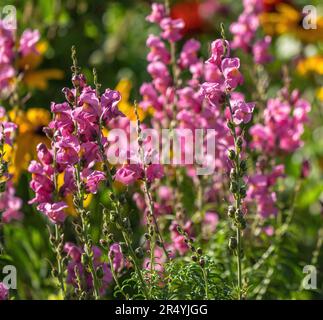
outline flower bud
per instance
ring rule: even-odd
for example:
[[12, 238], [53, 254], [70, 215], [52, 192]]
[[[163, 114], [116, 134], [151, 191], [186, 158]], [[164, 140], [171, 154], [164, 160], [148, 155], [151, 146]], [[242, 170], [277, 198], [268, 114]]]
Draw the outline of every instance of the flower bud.
[[247, 191], [246, 190], [246, 186], [244, 185], [243, 184], [240, 188], [240, 194], [241, 198], [245, 198], [246, 196]]
[[194, 256], [191, 256], [192, 261], [197, 262], [198, 261], [198, 257], [196, 255], [192, 255]]
[[200, 266], [203, 267], [205, 266], [205, 262], [204, 258], [201, 258], [199, 262]]
[[240, 165], [240, 169], [243, 175], [246, 173], [247, 169], [247, 161], [245, 160], [241, 160]]
[[230, 179], [232, 180], [236, 180], [237, 178], [237, 174], [234, 168], [233, 167], [230, 171]]
[[86, 85], [86, 79], [84, 75], [82, 74], [77, 74], [79, 75], [74, 75], [72, 78], [72, 82], [75, 87], [77, 87], [84, 88]]
[[236, 158], [236, 154], [234, 150], [232, 149], [231, 148], [228, 152], [228, 156], [230, 160], [234, 160]]
[[98, 279], [102, 279], [104, 275], [104, 272], [102, 266], [99, 266], [96, 271], [96, 276], [97, 274]]
[[243, 213], [241, 209], [237, 209], [235, 212], [235, 218], [237, 221], [241, 221], [241, 220], [243, 217]]
[[101, 246], [104, 247], [105, 247], [109, 244], [108, 243], [105, 239], [100, 239], [100, 241], [99, 241]]
[[229, 240], [229, 244], [228, 245], [231, 250], [235, 250], [237, 247], [237, 241], [235, 237], [231, 237]]
[[113, 211], [110, 215], [110, 220], [112, 223], [116, 222], [116, 216], [114, 212]]
[[235, 214], [235, 208], [233, 206], [229, 206], [228, 209], [228, 214], [229, 218], [234, 218]]
[[81, 261], [84, 266], [88, 265], [89, 261], [89, 259], [87, 255], [88, 254], [83, 253], [81, 257]]
[[141, 259], [142, 258], [144, 257], [144, 253], [142, 247], [139, 247], [135, 249], [136, 256]]
[[4, 192], [6, 188], [6, 182], [0, 182], [0, 193]]
[[243, 140], [241, 136], [239, 136], [236, 141], [237, 147], [241, 150], [243, 144]]
[[233, 180], [230, 184], [230, 191], [235, 194], [236, 193], [238, 192], [238, 184], [234, 181]]
[[200, 255], [202, 255], [203, 251], [202, 248], [199, 247], [197, 250], [197, 253]]

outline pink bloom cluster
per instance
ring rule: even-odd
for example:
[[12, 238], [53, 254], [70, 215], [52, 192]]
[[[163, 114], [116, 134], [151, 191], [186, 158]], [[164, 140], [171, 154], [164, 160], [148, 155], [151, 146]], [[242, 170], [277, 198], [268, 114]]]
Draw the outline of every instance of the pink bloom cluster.
[[[1, 221], [4, 223], [9, 223], [14, 220], [20, 220], [23, 218], [23, 214], [21, 213], [22, 201], [21, 199], [15, 196], [15, 189], [11, 180], [11, 175], [5, 171], [2, 175], [1, 180], [4, 180], [5, 186], [5, 190], [2, 192], [0, 192], [0, 205]], [[1, 119], [0, 128], [0, 146], [2, 150], [6, 144], [7, 145], [12, 146], [14, 141], [17, 125], [13, 123], [5, 120], [7, 119], [6, 110], [2, 107], [0, 107], [0, 121]]]
[[[67, 278], [67, 283], [77, 287], [77, 278], [80, 278], [81, 282], [85, 287], [81, 289], [88, 291], [93, 290], [93, 282], [92, 275], [86, 271], [86, 269], [82, 263], [81, 258], [83, 253], [83, 249], [70, 242], [66, 242], [64, 248], [64, 250], [69, 258], [67, 269], [68, 273]], [[93, 252], [93, 259], [94, 267], [96, 270], [100, 268], [104, 272], [100, 280], [101, 285], [100, 288], [100, 294], [103, 295], [108, 287], [111, 283], [113, 278], [111, 272], [110, 267], [107, 263], [103, 261], [102, 251], [97, 247], [93, 246], [92, 248]], [[113, 267], [116, 272], [120, 272], [124, 266], [124, 258], [121, 252], [120, 244], [114, 243], [116, 244], [111, 245], [109, 253], [113, 264]]]
[[[123, 114], [118, 110], [117, 106], [121, 98], [119, 92], [108, 89], [99, 97], [95, 90], [86, 84], [86, 78], [81, 74], [73, 77], [74, 89], [64, 88], [63, 91], [67, 101], [59, 104], [52, 103], [51, 108], [54, 118], [45, 130], [46, 134], [51, 137], [52, 142], [51, 149], [41, 143], [37, 148], [39, 161], [32, 161], [28, 169], [32, 176], [31, 187], [35, 193], [35, 198], [29, 202], [38, 204], [38, 210], [42, 212], [54, 223], [62, 223], [66, 217], [64, 210], [68, 207], [63, 198], [76, 192], [76, 170], [80, 170], [79, 174], [85, 193], [96, 194], [100, 182], [106, 180], [105, 173], [95, 169], [95, 165], [103, 160], [99, 142], [105, 147], [107, 140], [102, 134], [100, 123], [107, 125], [111, 120]], [[55, 190], [56, 179], [58, 174], [64, 174], [64, 182], [59, 190]]]
[[283, 89], [281, 92], [280, 97], [268, 100], [266, 108], [264, 112], [264, 124], [256, 124], [249, 130], [252, 137], [251, 147], [267, 154], [273, 154], [290, 153], [294, 151], [302, 145], [301, 137], [304, 131], [304, 125], [308, 118], [308, 114], [311, 109], [310, 103], [306, 100], [300, 97], [300, 91], [294, 90], [290, 95], [287, 90]]
[[263, 218], [267, 218], [272, 215], [276, 215], [278, 211], [275, 204], [277, 199], [276, 192], [272, 191], [272, 187], [276, 184], [277, 179], [284, 176], [284, 165], [279, 165], [275, 166], [269, 174], [265, 174], [264, 170], [259, 163], [257, 167], [257, 171], [254, 175], [250, 177], [248, 183], [249, 187], [247, 193], [247, 201], [250, 203], [256, 202], [257, 206], [257, 213]]
[[[289, 154], [293, 152], [302, 146], [302, 142], [301, 137], [304, 131], [304, 125], [308, 119], [308, 114], [311, 109], [310, 103], [306, 100], [300, 97], [299, 91], [295, 90], [290, 93], [285, 87], [280, 92], [277, 98], [268, 100], [266, 109], [264, 111], [264, 124], [258, 123], [252, 126], [249, 131], [252, 139], [250, 145], [250, 147], [266, 155], [270, 160], [270, 157], [275, 158], [280, 155]], [[271, 189], [275, 184], [278, 177], [282, 177], [284, 172], [283, 164], [274, 167], [271, 172], [265, 174], [265, 166], [261, 159], [257, 164], [257, 172], [249, 178], [248, 200], [257, 202], [257, 210], [260, 215], [265, 218], [271, 215], [277, 215], [277, 209], [275, 205], [276, 199], [276, 193]], [[309, 173], [304, 172], [304, 176]]]
[[22, 203], [22, 199], [19, 198], [15, 196], [15, 190], [13, 186], [11, 181], [6, 182], [6, 190], [2, 193], [0, 193], [0, 202], [1, 222], [4, 223], [9, 223], [14, 220], [22, 220], [23, 216], [22, 211], [21, 213]]
[[254, 62], [258, 64], [262, 64], [270, 62], [272, 60], [272, 56], [268, 52], [271, 41], [271, 37], [269, 36], [264, 37], [264, 39], [256, 40], [256, 33], [259, 27], [259, 16], [263, 10], [263, 0], [243, 0], [244, 9], [240, 16], [239, 15], [238, 21], [231, 24], [230, 29], [231, 32], [234, 36], [232, 43], [232, 48], [240, 48], [245, 52], [253, 54]]
[[0, 144], [6, 144], [12, 146], [15, 134], [17, 129], [17, 125], [14, 123], [6, 120], [7, 116], [5, 108], [4, 108], [0, 106]]
[[24, 57], [32, 52], [37, 53], [36, 47], [35, 47], [40, 38], [40, 34], [38, 30], [30, 30], [28, 29], [24, 31], [20, 38], [17, 51], [16, 52], [15, 39], [15, 34], [13, 30], [7, 29], [5, 23], [0, 19], [0, 89], [4, 90], [8, 89], [10, 83], [10, 79], [14, 77], [16, 73], [14, 65], [16, 55], [18, 54], [18, 57]]
[[9, 290], [6, 285], [2, 282], [0, 282], [0, 301], [3, 300], [7, 300], [9, 295]]

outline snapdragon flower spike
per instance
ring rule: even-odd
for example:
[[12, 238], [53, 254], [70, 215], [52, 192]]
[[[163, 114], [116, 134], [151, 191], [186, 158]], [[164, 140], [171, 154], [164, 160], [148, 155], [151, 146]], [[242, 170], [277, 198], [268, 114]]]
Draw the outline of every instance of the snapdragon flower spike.
[[253, 55], [254, 62], [258, 64], [264, 64], [272, 61], [273, 57], [269, 54], [269, 48], [271, 41], [271, 36], [266, 36], [262, 39], [257, 40], [256, 35], [258, 29], [260, 24], [260, 16], [264, 9], [263, 0], [244, 0], [243, 3], [244, 9], [237, 21], [231, 24], [230, 29], [231, 32], [234, 36], [233, 40], [231, 44], [234, 49], [240, 48], [246, 53], [252, 53]]
[[[77, 279], [81, 279], [80, 280], [81, 289], [87, 292], [91, 291], [93, 288], [93, 282], [92, 275], [86, 271], [87, 269], [82, 262], [82, 255], [84, 251], [82, 248], [77, 246], [74, 243], [68, 242], [64, 246], [64, 250], [67, 254], [69, 261], [67, 267], [67, 283], [72, 285], [76, 288], [78, 288], [79, 284]], [[92, 248], [94, 259], [93, 258], [95, 270], [100, 270], [102, 271], [99, 291], [101, 296], [103, 296], [113, 280], [112, 274], [109, 265], [103, 261], [101, 251], [98, 247], [94, 246]], [[111, 255], [114, 268], [115, 272], [120, 272], [123, 267], [123, 263], [124, 259], [120, 249], [120, 245], [116, 243], [111, 246], [109, 254]]]
[[21, 199], [15, 195], [15, 189], [12, 183], [12, 181], [7, 181], [5, 191], [0, 193], [0, 202], [1, 222], [6, 224], [16, 220], [17, 221], [19, 221], [23, 219], [23, 213], [21, 212], [22, 206], [22, 199]]
[[7, 121], [8, 117], [6, 111], [3, 107], [0, 107], [0, 223], [9, 223], [15, 220], [22, 220], [23, 216], [21, 211], [22, 205], [22, 199], [18, 198], [15, 194], [15, 189], [12, 180], [12, 175], [8, 171], [8, 161], [5, 157], [5, 151], [8, 146], [12, 147], [13, 145], [16, 133], [17, 125], [11, 122]]
[[[32, 161], [29, 167], [29, 171], [32, 175], [31, 187], [35, 193], [35, 198], [29, 203], [36, 203], [38, 210], [42, 212], [54, 223], [63, 223], [66, 216], [64, 211], [68, 208], [65, 199], [68, 195], [73, 195], [76, 191], [76, 165], [79, 165], [81, 182], [86, 194], [96, 194], [101, 182], [106, 180], [105, 173], [94, 169], [95, 165], [102, 162], [101, 145], [105, 146], [107, 142], [101, 131], [101, 125], [108, 125], [111, 120], [123, 115], [118, 109], [118, 104], [121, 99], [120, 93], [107, 88], [101, 96], [87, 84], [84, 75], [80, 74], [73, 77], [72, 81], [80, 90], [64, 88], [63, 92], [67, 101], [62, 103], [51, 103], [51, 110], [54, 116], [48, 127], [45, 131], [52, 141], [50, 150], [42, 143], [37, 148], [39, 161]], [[64, 176], [64, 182], [62, 186], [57, 186], [57, 178], [59, 174]]]
[[18, 41], [17, 46], [15, 39], [15, 34], [13, 29], [6, 26], [6, 22], [0, 19], [0, 86], [1, 92], [6, 92], [10, 90], [11, 84], [11, 79], [16, 76], [16, 72], [15, 63], [16, 57], [24, 57], [31, 53], [38, 53], [36, 46], [40, 39], [40, 34], [38, 30], [32, 30], [28, 29], [24, 31]]
[[9, 296], [9, 288], [2, 282], [0, 282], [0, 301], [7, 300]]
[[248, 186], [249, 184], [246, 201], [249, 203], [256, 203], [257, 207], [257, 212], [259, 216], [263, 218], [267, 218], [273, 215], [273, 216], [277, 215], [278, 211], [276, 204], [277, 196], [273, 188], [276, 183], [277, 179], [284, 176], [284, 165], [278, 165], [273, 168], [271, 172], [267, 174], [261, 171], [258, 166], [256, 173], [249, 177]]
[[264, 112], [264, 124], [256, 124], [250, 128], [250, 133], [252, 137], [251, 147], [257, 150], [261, 150], [266, 153], [275, 155], [282, 154], [288, 154], [296, 150], [302, 146], [302, 142], [301, 137], [304, 131], [304, 125], [308, 119], [308, 114], [311, 109], [310, 103], [306, 100], [300, 97], [300, 94], [298, 90], [294, 90], [291, 94], [283, 92], [283, 96], [271, 99], [268, 100], [266, 108]]

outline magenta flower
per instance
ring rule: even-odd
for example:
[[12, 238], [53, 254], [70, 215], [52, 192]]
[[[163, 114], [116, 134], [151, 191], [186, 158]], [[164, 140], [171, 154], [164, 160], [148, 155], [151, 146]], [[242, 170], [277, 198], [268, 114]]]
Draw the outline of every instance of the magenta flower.
[[113, 267], [116, 272], [120, 272], [124, 266], [125, 264], [125, 260], [121, 250], [121, 246], [117, 243], [115, 243], [110, 246], [109, 255], [109, 256], [113, 263]]
[[237, 86], [242, 84], [243, 82], [243, 77], [240, 72], [239, 69], [240, 65], [240, 61], [239, 58], [224, 58], [221, 64], [222, 71], [225, 79], [225, 85], [228, 90], [234, 90]]
[[99, 184], [101, 181], [105, 181], [106, 179], [105, 175], [103, 172], [95, 170], [85, 177], [85, 181], [86, 188], [89, 193], [96, 194], [98, 190]]
[[0, 300], [7, 300], [9, 296], [9, 290], [7, 286], [2, 282], [0, 282]]
[[151, 49], [151, 50], [147, 56], [147, 60], [150, 62], [155, 61], [160, 61], [164, 63], [164, 64], [168, 64], [170, 61], [170, 54], [165, 45], [164, 42], [162, 42], [158, 36], [150, 35], [147, 40], [146, 43], [147, 47]]
[[23, 213], [21, 212], [22, 204], [22, 200], [19, 198], [15, 196], [15, 190], [11, 181], [6, 182], [6, 189], [4, 192], [0, 193], [0, 212], [2, 212], [2, 217], [1, 222], [6, 224], [11, 222], [15, 220], [19, 221], [23, 219]]
[[49, 219], [52, 223], [57, 224], [63, 223], [65, 221], [66, 215], [64, 211], [64, 209], [68, 208], [68, 206], [65, 202], [61, 201], [62, 202], [52, 203], [41, 203], [41, 204], [37, 206], [37, 209], [45, 214]]
[[222, 103], [225, 101], [225, 94], [222, 89], [221, 85], [218, 83], [206, 82], [202, 84], [201, 89], [203, 94], [208, 101], [212, 106], [217, 107]]
[[24, 56], [30, 53], [38, 53], [35, 46], [39, 40], [40, 38], [40, 34], [38, 30], [32, 30], [28, 29], [24, 31], [20, 39], [19, 48], [19, 52]]
[[203, 220], [202, 228], [203, 234], [207, 237], [208, 237], [212, 236], [216, 229], [217, 225], [219, 221], [219, 217], [217, 213], [208, 211], [208, 212], [205, 213], [204, 222]]
[[[77, 278], [80, 278], [81, 280], [82, 289], [88, 292], [93, 290], [93, 283], [92, 274], [88, 273], [86, 269], [83, 265], [81, 261], [81, 256], [83, 252], [83, 249], [69, 242], [65, 244], [64, 249], [70, 259], [68, 263], [67, 270], [67, 283], [73, 285], [74, 287], [78, 287]], [[108, 287], [112, 281], [112, 274], [106, 262], [102, 262], [102, 252], [98, 247], [92, 246], [94, 265], [95, 269], [101, 268], [103, 272], [103, 276], [100, 282], [101, 285], [100, 290], [100, 294], [104, 295]]]
[[146, 172], [147, 180], [150, 182], [154, 181], [156, 179], [161, 179], [164, 175], [164, 168], [162, 165], [158, 164], [153, 164], [149, 165]]
[[110, 120], [119, 116], [124, 117], [124, 114], [117, 108], [118, 104], [121, 100], [121, 96], [119, 92], [114, 90], [108, 89], [106, 89], [104, 93], [101, 97], [102, 114], [101, 116], [106, 122]]
[[140, 93], [143, 97], [143, 101], [141, 101], [140, 106], [145, 110], [149, 108], [150, 107], [152, 107], [157, 110], [161, 110], [162, 109], [162, 105], [158, 99], [158, 96], [156, 90], [155, 90], [153, 85], [149, 83], [144, 83], [141, 85], [140, 92]]
[[164, 17], [166, 16], [166, 12], [165, 8], [163, 4], [155, 3], [153, 3], [152, 6], [152, 11], [150, 15], [146, 17], [146, 20], [152, 23], [154, 23], [159, 24]]
[[181, 39], [182, 37], [182, 32], [184, 28], [185, 25], [183, 20], [181, 19], [175, 19], [175, 20], [168, 17], [166, 17], [160, 22], [160, 26], [163, 31], [161, 35], [164, 39], [168, 40], [171, 42], [175, 42]]
[[253, 55], [255, 63], [262, 64], [268, 63], [272, 61], [273, 57], [269, 54], [268, 50], [271, 43], [271, 37], [269, 36], [267, 36], [263, 39], [259, 40], [254, 44], [252, 49], [253, 51]]
[[144, 174], [143, 170], [139, 164], [127, 164], [122, 166], [122, 167], [118, 169], [115, 175], [115, 180], [125, 185], [130, 185], [134, 183], [136, 181], [143, 178], [143, 174]]
[[[172, 243], [173, 248], [181, 255], [184, 255], [188, 250], [189, 249], [187, 244], [185, 241], [185, 237], [179, 233], [177, 229], [178, 223], [175, 222], [177, 221], [173, 221], [170, 227]], [[183, 227], [182, 226], [183, 231], [187, 232], [187, 233], [190, 237], [192, 234], [192, 221], [187, 221]]]
[[[227, 40], [218, 39], [214, 41], [213, 41], [211, 45], [211, 56], [206, 62], [206, 63], [210, 63], [215, 65], [219, 67], [220, 69], [221, 63], [221, 62], [224, 58], [229, 57], [230, 53], [230, 46]], [[224, 55], [225, 52], [225, 57]]]
[[81, 260], [82, 250], [77, 246], [74, 243], [70, 242], [66, 242], [64, 246], [64, 250], [71, 259], [76, 262], [80, 262]]
[[182, 49], [178, 63], [181, 68], [185, 69], [198, 62], [198, 58], [197, 54], [201, 47], [200, 42], [194, 39], [189, 39], [184, 45]]
[[53, 162], [53, 157], [51, 153], [48, 149], [46, 145], [44, 143], [40, 143], [37, 147], [37, 153], [38, 159], [43, 163], [41, 164], [47, 165], [51, 165]]
[[247, 103], [243, 101], [239, 100], [241, 101], [233, 101], [232, 106], [233, 118], [233, 122], [238, 125], [242, 123], [246, 124], [251, 121], [252, 117], [252, 115], [255, 105], [255, 103]]
[[80, 150], [80, 147], [78, 139], [74, 136], [68, 136], [68, 137], [60, 139], [59, 141], [54, 144], [57, 148], [57, 155], [56, 159], [57, 163], [62, 164], [68, 165], [68, 164], [72, 165], [78, 162], [79, 160], [79, 156], [78, 154]]
[[155, 62], [150, 63], [147, 68], [147, 70], [152, 77], [155, 88], [161, 93], [166, 93], [167, 89], [171, 83], [171, 79], [169, 71], [165, 64], [159, 61], [155, 61]]

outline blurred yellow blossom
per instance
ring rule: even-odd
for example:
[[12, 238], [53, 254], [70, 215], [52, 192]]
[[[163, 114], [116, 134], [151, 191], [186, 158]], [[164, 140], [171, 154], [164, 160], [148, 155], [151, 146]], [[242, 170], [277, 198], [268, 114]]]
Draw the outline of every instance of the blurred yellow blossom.
[[47, 126], [51, 118], [50, 117], [50, 112], [42, 108], [31, 108], [26, 111], [18, 110], [13, 110], [9, 112], [10, 119], [18, 125], [17, 135], [15, 139], [14, 149], [8, 150], [8, 154], [11, 159], [10, 164], [9, 171], [14, 177], [14, 181], [17, 181], [22, 172], [27, 169], [29, 164], [32, 159], [36, 159], [36, 146], [42, 142], [48, 145], [49, 141], [48, 139], [42, 130], [44, 126]]
[[[128, 118], [128, 119], [132, 121], [136, 120], [136, 118], [134, 110], [134, 106], [129, 101], [130, 94], [132, 87], [131, 82], [127, 79], [121, 79], [117, 85], [115, 89], [115, 90], [119, 91], [122, 97], [122, 98], [118, 106], [119, 110], [125, 114]], [[142, 108], [138, 107], [138, 114], [141, 121], [145, 118], [146, 114]]]
[[314, 56], [313, 56], [300, 60], [297, 65], [297, 70], [301, 75], [305, 75], [309, 73], [316, 73], [322, 75], [323, 75], [323, 56], [321, 55], [316, 55]]
[[323, 41], [323, 17], [317, 17], [317, 29], [304, 29], [302, 24], [304, 16], [302, 14], [301, 9], [297, 9], [294, 7], [286, 3], [278, 3], [275, 7], [275, 11], [271, 12], [266, 12], [261, 15], [260, 20], [263, 27], [266, 33], [272, 35], [279, 34], [277, 35], [289, 33], [295, 36], [301, 40], [308, 43], [313, 43], [319, 41]]
[[317, 91], [317, 93], [316, 94], [318, 99], [323, 102], [323, 86], [321, 86]]
[[44, 54], [47, 50], [48, 46], [47, 42], [43, 41], [36, 44], [37, 53], [32, 52], [22, 58], [18, 59], [18, 69], [24, 70], [23, 82], [30, 88], [35, 89], [43, 90], [47, 89], [49, 80], [59, 80], [63, 78], [64, 74], [62, 70], [56, 69], [52, 69], [36, 70], [42, 62]]

